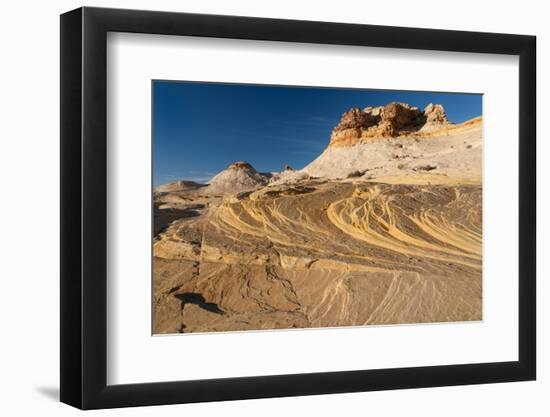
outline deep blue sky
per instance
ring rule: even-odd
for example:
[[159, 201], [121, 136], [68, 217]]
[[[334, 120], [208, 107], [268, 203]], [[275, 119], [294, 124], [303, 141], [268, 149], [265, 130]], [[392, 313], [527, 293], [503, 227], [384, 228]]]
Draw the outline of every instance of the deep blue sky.
[[482, 95], [376, 90], [289, 87], [187, 82], [153, 81], [153, 180], [155, 185], [182, 179], [205, 182], [232, 162], [243, 160], [249, 162], [260, 172], [281, 171], [286, 163], [297, 170], [308, 164], [322, 152], [328, 143], [332, 128], [337, 124], [343, 112], [351, 108], [384, 105], [393, 101], [405, 102], [423, 109], [430, 102], [443, 104], [450, 121], [457, 123], [482, 114]]

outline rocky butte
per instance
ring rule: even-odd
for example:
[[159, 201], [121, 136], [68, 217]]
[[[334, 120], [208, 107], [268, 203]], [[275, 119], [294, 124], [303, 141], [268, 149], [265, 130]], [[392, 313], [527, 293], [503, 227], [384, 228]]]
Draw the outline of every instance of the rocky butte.
[[359, 143], [367, 143], [370, 138], [395, 137], [409, 135], [416, 132], [424, 132], [441, 128], [449, 124], [444, 109], [441, 105], [430, 104], [422, 111], [407, 104], [394, 102], [385, 106], [373, 107], [368, 107], [363, 110], [355, 107], [343, 114], [340, 122], [333, 130], [329, 146], [347, 146]]
[[153, 333], [176, 333], [437, 322], [482, 320], [482, 187], [481, 183], [482, 119], [478, 118], [458, 124], [450, 123], [442, 106], [432, 103], [422, 110], [404, 103], [390, 103], [381, 107], [354, 108], [344, 113], [332, 132], [325, 151], [304, 168], [269, 174], [261, 173], [247, 162], [234, 162], [204, 186], [182, 181], [159, 187], [154, 192], [155, 232], [153, 247]]
[[334, 178], [346, 178], [350, 173], [363, 172], [366, 178], [394, 177], [392, 181], [422, 181], [420, 174], [432, 170], [432, 182], [444, 182], [451, 178], [458, 178], [467, 182], [480, 182], [482, 149], [481, 132], [482, 125], [480, 117], [458, 124], [453, 124], [448, 121], [444, 108], [438, 104], [430, 104], [422, 111], [405, 103], [391, 103], [380, 107], [368, 107], [363, 110], [356, 108], [350, 110], [343, 114], [340, 122], [333, 130], [328, 147], [320, 156], [301, 171], [311, 176]]

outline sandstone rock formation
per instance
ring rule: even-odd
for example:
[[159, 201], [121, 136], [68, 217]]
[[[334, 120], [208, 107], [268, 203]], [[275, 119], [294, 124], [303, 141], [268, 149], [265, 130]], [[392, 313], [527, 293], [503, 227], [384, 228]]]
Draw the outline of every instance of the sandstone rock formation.
[[333, 130], [330, 141], [330, 146], [348, 146], [358, 143], [366, 143], [369, 138], [393, 137], [409, 135], [422, 129], [432, 128], [436, 126], [440, 127], [448, 123], [443, 107], [438, 104], [430, 104], [422, 111], [405, 103], [392, 102], [385, 106], [373, 107], [368, 107], [362, 110], [358, 108], [353, 108], [343, 114], [340, 122]]
[[199, 332], [264, 329], [477, 320], [481, 320], [481, 185], [414, 185], [310, 181], [302, 185], [267, 187], [234, 199], [210, 203], [209, 210], [196, 219], [180, 219], [158, 237], [154, 247], [154, 333]]
[[265, 185], [268, 183], [269, 179], [267, 175], [257, 172], [248, 162], [240, 161], [229, 165], [227, 169], [221, 172], [211, 179], [208, 187], [204, 192], [211, 194], [224, 194], [241, 192], [243, 191], [252, 190]]
[[399, 103], [391, 103], [383, 107], [367, 108], [362, 111], [358, 109], [352, 109], [344, 114], [341, 121], [333, 131], [329, 145], [321, 155], [300, 171], [312, 177], [335, 178], [358, 177], [357, 173], [363, 173], [362, 177], [369, 179], [400, 176], [404, 181], [415, 181], [412, 174], [423, 170], [418, 167], [431, 166], [433, 173], [439, 175], [438, 180], [457, 178], [470, 182], [480, 182], [482, 168], [482, 118], [475, 118], [460, 124], [449, 124], [442, 106], [429, 104], [422, 113], [418, 108]]
[[444, 109], [442, 105], [438, 104], [434, 104], [430, 103], [424, 110], [424, 115], [426, 119], [425, 123], [429, 126], [436, 125], [443, 125], [448, 124], [447, 116]]
[[255, 171], [253, 167], [248, 163], [243, 161], [239, 161], [233, 163], [229, 165], [227, 169], [230, 170], [239, 171], [237, 170]]

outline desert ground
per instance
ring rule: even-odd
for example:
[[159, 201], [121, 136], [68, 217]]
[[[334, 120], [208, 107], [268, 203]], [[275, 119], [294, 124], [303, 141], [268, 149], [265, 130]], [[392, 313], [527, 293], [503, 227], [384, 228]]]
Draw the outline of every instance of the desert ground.
[[154, 190], [153, 285], [153, 334], [179, 333], [465, 321], [482, 320], [482, 117], [459, 124], [449, 123], [442, 105], [429, 105], [423, 110], [401, 103], [391, 103], [385, 106], [348, 110], [334, 129], [324, 152], [304, 168], [295, 171], [288, 167], [279, 172], [263, 174], [246, 162], [234, 162], [205, 185], [183, 180], [159, 186]]

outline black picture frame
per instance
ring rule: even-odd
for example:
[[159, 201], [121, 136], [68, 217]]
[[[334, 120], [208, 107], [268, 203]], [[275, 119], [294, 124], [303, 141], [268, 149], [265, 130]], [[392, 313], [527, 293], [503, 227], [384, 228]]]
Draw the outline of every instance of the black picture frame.
[[[536, 376], [536, 211], [536, 38], [532, 36], [302, 21], [83, 7], [61, 15], [61, 354], [61, 401], [82, 409], [89, 409], [290, 396], [534, 380]], [[107, 180], [106, 41], [108, 32], [120, 32], [328, 44], [514, 55], [519, 56], [519, 294], [519, 361], [352, 371], [116, 385], [107, 385], [107, 304], [106, 246], [107, 242]]]

